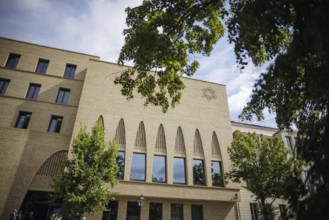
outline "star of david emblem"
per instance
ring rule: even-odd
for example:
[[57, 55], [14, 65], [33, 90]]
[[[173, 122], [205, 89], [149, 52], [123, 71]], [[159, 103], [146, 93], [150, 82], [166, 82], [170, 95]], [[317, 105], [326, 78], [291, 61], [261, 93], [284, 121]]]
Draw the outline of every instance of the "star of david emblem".
[[209, 101], [213, 99], [216, 99], [217, 97], [215, 92], [211, 87], [207, 87], [207, 88], [202, 89], [203, 94], [202, 97], [204, 97]]

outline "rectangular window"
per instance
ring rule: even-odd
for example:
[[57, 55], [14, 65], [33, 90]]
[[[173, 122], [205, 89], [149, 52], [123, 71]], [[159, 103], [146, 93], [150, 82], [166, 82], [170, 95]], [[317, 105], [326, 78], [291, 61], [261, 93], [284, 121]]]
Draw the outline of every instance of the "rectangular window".
[[9, 84], [10, 80], [8, 79], [0, 78], [0, 95], [4, 95], [5, 94]]
[[153, 166], [152, 181], [155, 182], [166, 182], [166, 157], [164, 156], [156, 156], [155, 154], [153, 161]]
[[146, 154], [134, 153], [133, 154], [131, 169], [130, 179], [133, 180], [138, 180], [145, 181], [146, 166], [145, 155]]
[[45, 74], [47, 70], [49, 62], [49, 60], [39, 59], [37, 67], [35, 72], [38, 73]]
[[252, 220], [258, 220], [258, 208], [257, 203], [250, 203], [250, 208]]
[[107, 208], [107, 211], [104, 211], [102, 216], [102, 220], [117, 220], [118, 212], [118, 201], [110, 201], [106, 208]]
[[186, 183], [185, 166], [185, 159], [183, 158], [174, 158], [174, 171], [173, 182], [175, 183], [184, 184]]
[[215, 186], [219, 186], [224, 187], [224, 183], [223, 176], [221, 169], [221, 163], [218, 161], [213, 161], [211, 162], [212, 178], [212, 185]]
[[150, 203], [149, 212], [149, 220], [162, 220], [162, 203]]
[[5, 67], [15, 69], [20, 59], [20, 56], [22, 55], [16, 54], [9, 54], [9, 56], [6, 64]]
[[290, 136], [285, 136], [285, 137], [287, 144], [287, 145], [290, 150], [292, 155], [294, 156], [294, 148], [293, 150], [292, 140]]
[[286, 205], [282, 204], [279, 204], [279, 207], [281, 220], [288, 220], [287, 212]]
[[25, 112], [21, 111], [20, 113], [19, 111], [19, 115], [16, 122], [15, 128], [27, 129], [31, 116], [32, 113], [30, 112]]
[[192, 220], [203, 220], [203, 209], [202, 205], [193, 205], [192, 204], [191, 209]]
[[57, 96], [56, 103], [61, 104], [67, 104], [69, 97], [70, 93], [70, 89], [60, 88]]
[[42, 85], [36, 84], [31, 83], [29, 87], [28, 91], [26, 95], [26, 98], [34, 100], [37, 99], [41, 86]]
[[196, 185], [204, 185], [205, 183], [204, 175], [204, 171], [203, 160], [195, 159], [193, 161], [193, 184]]
[[125, 152], [120, 151], [119, 153], [118, 151], [117, 161], [118, 167], [119, 165], [119, 170], [117, 174], [117, 179], [122, 179], [120, 180], [124, 179], [124, 175], [125, 163]]
[[183, 204], [171, 204], [171, 220], [183, 220]]
[[64, 75], [65, 78], [71, 78], [73, 79], [75, 75], [76, 67], [78, 66], [74, 65], [68, 64], [67, 63]]
[[138, 202], [136, 202], [128, 201], [127, 203], [127, 207], [126, 220], [140, 220], [140, 213], [141, 209], [138, 204]]
[[57, 133], [61, 132], [60, 131], [63, 119], [63, 117], [61, 116], [52, 116], [51, 119], [48, 130], [48, 132]]

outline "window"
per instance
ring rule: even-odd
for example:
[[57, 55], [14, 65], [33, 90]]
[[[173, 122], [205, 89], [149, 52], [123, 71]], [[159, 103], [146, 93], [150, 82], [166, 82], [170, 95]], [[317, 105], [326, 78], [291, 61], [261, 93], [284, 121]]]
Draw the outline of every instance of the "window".
[[202, 205], [193, 205], [192, 204], [191, 209], [192, 220], [203, 220], [203, 209]]
[[42, 85], [36, 84], [31, 83], [28, 90], [26, 97], [26, 98], [34, 100], [37, 99], [41, 86]]
[[49, 62], [49, 60], [39, 59], [37, 67], [35, 72], [38, 73], [40, 73], [45, 74], [47, 70]]
[[27, 129], [31, 116], [32, 113], [30, 112], [25, 112], [21, 111], [19, 114], [19, 115], [16, 122], [15, 128], [18, 128]]
[[145, 181], [145, 170], [146, 166], [145, 159], [145, 154], [133, 153], [133, 154], [130, 179], [133, 180], [140, 180]]
[[21, 55], [17, 54], [9, 54], [9, 56], [6, 64], [5, 67], [15, 69], [19, 61]]
[[250, 203], [250, 208], [252, 220], [258, 220], [258, 210], [257, 203]]
[[183, 205], [181, 204], [171, 204], [171, 220], [183, 220]]
[[286, 205], [282, 204], [279, 204], [279, 207], [281, 220], [288, 220], [287, 212]]
[[166, 182], [166, 160], [165, 162], [166, 157], [164, 156], [154, 156], [153, 162], [153, 166], [152, 181], [155, 182]]
[[0, 78], [0, 95], [4, 95], [5, 94], [10, 81], [11, 80], [7, 79]]
[[118, 201], [110, 201], [106, 208], [107, 208], [107, 211], [104, 211], [102, 216], [102, 220], [117, 220], [118, 210]]
[[66, 67], [64, 75], [65, 78], [74, 78], [76, 69], [77, 66], [75, 65], [67, 64]]
[[70, 90], [69, 89], [61, 88], [60, 88], [57, 96], [56, 103], [61, 104], [67, 104], [69, 98], [70, 92]]
[[52, 116], [51, 119], [48, 130], [48, 132], [59, 133], [60, 131], [63, 119], [63, 117], [59, 116]]
[[126, 220], [140, 220], [140, 210], [141, 210], [139, 206], [138, 207], [138, 202], [136, 202], [128, 201], [127, 203], [127, 207]]
[[162, 204], [160, 203], [150, 203], [149, 212], [149, 220], [162, 220]]
[[218, 161], [213, 161], [211, 162], [212, 178], [212, 185], [215, 186], [219, 186], [224, 187], [224, 182], [222, 173], [221, 168], [221, 163]]
[[293, 156], [294, 156], [294, 151], [292, 143], [292, 140], [290, 136], [285, 136], [288, 148], [289, 148]]
[[120, 151], [119, 153], [118, 151], [118, 155], [116, 161], [117, 159], [117, 163], [119, 167], [119, 170], [117, 174], [117, 179], [122, 179], [120, 180], [124, 179], [124, 175], [125, 163], [125, 152]]
[[204, 173], [203, 160], [195, 159], [193, 161], [193, 184], [196, 185], [204, 185], [205, 183], [204, 177]]
[[185, 166], [185, 159], [183, 158], [174, 158], [174, 171], [173, 182], [176, 183], [184, 184], [186, 183]]

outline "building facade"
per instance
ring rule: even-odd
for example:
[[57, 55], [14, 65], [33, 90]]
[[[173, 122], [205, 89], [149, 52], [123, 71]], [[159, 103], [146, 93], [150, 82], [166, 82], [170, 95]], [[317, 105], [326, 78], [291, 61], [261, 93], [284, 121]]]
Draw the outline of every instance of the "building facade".
[[[111, 190], [120, 193], [114, 202], [110, 202], [111, 213], [97, 213], [87, 219], [104, 219], [110, 216], [114, 219], [239, 219], [237, 204], [240, 198], [238, 185], [230, 182], [224, 185], [220, 178], [222, 174], [230, 169], [230, 164], [226, 149], [232, 141], [231, 125], [225, 86], [187, 78], [182, 78], [187, 87], [184, 91], [181, 104], [164, 114], [161, 109], [153, 106], [143, 107], [144, 100], [137, 95], [134, 99], [128, 101], [121, 95], [120, 88], [113, 83], [115, 77], [128, 67], [102, 61], [99, 57], [2, 38], [0, 39], [0, 149], [0, 173], [1, 177], [0, 190], [0, 217], [5, 220], [14, 208], [27, 212], [34, 211], [36, 219], [47, 219], [51, 213], [60, 211], [61, 205], [49, 200], [46, 193], [52, 191], [51, 184], [52, 178], [60, 168], [65, 156], [70, 150], [70, 144], [83, 125], [90, 129], [99, 118], [103, 119], [107, 139], [115, 139], [120, 145], [121, 168], [119, 184]], [[138, 207], [137, 200], [141, 194], [145, 197], [143, 208]]]

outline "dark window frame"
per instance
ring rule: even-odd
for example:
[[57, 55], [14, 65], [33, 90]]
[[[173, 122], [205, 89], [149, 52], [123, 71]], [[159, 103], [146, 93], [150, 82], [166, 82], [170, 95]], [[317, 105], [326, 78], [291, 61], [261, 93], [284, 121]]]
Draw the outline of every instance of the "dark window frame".
[[[61, 128], [63, 121], [63, 116], [60, 116], [52, 115], [50, 121], [48, 128], [48, 132], [53, 133], [60, 133]], [[55, 125], [53, 126], [53, 123], [55, 123]], [[52, 127], [54, 127], [55, 128], [53, 130]]]
[[22, 111], [20, 111], [17, 118], [15, 125], [15, 128], [23, 129], [27, 129], [32, 115], [32, 112]]
[[[171, 218], [173, 220], [183, 220], [184, 218], [184, 205], [182, 204], [175, 203], [171, 203], [171, 212], [170, 210]], [[180, 208], [178, 209], [175, 208]]]
[[[191, 214], [192, 220], [201, 220], [205, 219], [203, 217], [203, 206], [201, 205], [192, 204], [191, 207]], [[198, 211], [201, 210], [201, 213], [197, 213], [196, 211]], [[198, 215], [201, 217], [202, 218], [198, 218]], [[197, 216], [195, 216], [196, 214]], [[199, 209], [200, 208], [202, 209]]]
[[35, 72], [38, 73], [42, 74], [46, 74], [47, 69], [49, 65], [49, 63], [50, 61], [46, 59], [42, 59], [40, 58], [37, 65]]
[[[152, 182], [165, 183], [167, 182], [167, 163], [166, 159], [167, 159], [165, 155], [154, 155], [153, 158], [152, 173]], [[160, 157], [164, 158], [164, 181], [161, 181], [153, 178], [154, 174], [153, 176], [154, 170], [154, 160], [155, 162], [154, 158], [156, 157]]]
[[10, 79], [2, 78], [0, 78], [0, 95], [5, 95], [6, 92], [8, 88], [10, 81]]
[[[132, 156], [131, 169], [130, 176], [130, 180], [137, 181], [141, 181], [145, 182], [146, 180], [146, 174], [147, 172], [146, 173], [147, 166], [146, 168], [147, 161], [146, 163], [147, 158], [146, 157], [146, 153], [133, 152]], [[135, 178], [137, 179], [132, 178], [134, 163], [134, 155], [144, 155], [144, 177], [143, 179], [139, 179]]]
[[[162, 203], [150, 202], [149, 207], [149, 220], [161, 220], [163, 217], [163, 207]], [[156, 213], [156, 209], [158, 209], [158, 212], [160, 212], [160, 213]], [[152, 207], [153, 205], [153, 209]]]
[[[205, 173], [205, 167], [204, 160], [202, 159], [193, 159], [192, 163], [193, 163], [192, 169], [193, 171], [193, 185], [204, 185], [206, 184]], [[201, 161], [202, 167], [202, 178], [201, 180], [197, 182], [195, 178], [195, 166], [194, 162], [197, 161]]]
[[184, 167], [183, 165], [184, 171], [184, 182], [178, 182], [176, 181], [175, 183], [175, 165], [173, 164], [173, 183], [176, 184], [186, 185], [187, 184], [187, 180], [186, 165], [186, 158], [184, 157], [174, 157], [173, 159], [173, 163], [175, 162], [175, 159], [181, 159], [185, 162], [183, 163]]
[[258, 204], [256, 203], [250, 203], [250, 208], [251, 216], [252, 220], [257, 220], [259, 219], [258, 214]]
[[[216, 160], [212, 160], [211, 163], [211, 168], [212, 174], [211, 172], [212, 178], [212, 186], [219, 187], [224, 187], [223, 171], [222, 166], [222, 162], [217, 160], [216, 162]], [[212, 168], [213, 163], [218, 163], [219, 165], [220, 176], [217, 178], [221, 178], [220, 179], [216, 179], [216, 177], [214, 175], [213, 166]]]
[[30, 83], [26, 96], [26, 98], [32, 100], [36, 100], [39, 94], [41, 88], [41, 84], [31, 83]]
[[21, 55], [19, 54], [14, 53], [10, 53], [7, 59], [7, 61], [5, 65], [6, 68], [16, 69], [17, 66], [21, 57]]
[[[117, 163], [119, 167], [119, 170], [116, 176], [117, 179], [122, 180], [124, 179], [125, 167], [125, 160], [126, 154], [125, 156], [125, 151], [118, 151], [118, 155], [116, 159]], [[123, 155], [123, 165], [120, 166], [119, 161], [119, 153], [123, 153], [124, 157]]]
[[71, 90], [66, 88], [59, 88], [56, 100], [57, 105], [58, 104], [67, 104], [68, 102]]
[[[140, 219], [141, 219], [141, 207], [139, 207], [138, 202], [134, 201], [127, 201], [126, 219], [126, 220], [130, 220], [135, 219], [133, 220]], [[135, 217], [139, 216], [138, 217], [138, 218]]]
[[69, 78], [74, 79], [76, 70], [77, 69], [77, 65], [71, 64], [67, 64], [65, 68], [64, 74], [64, 78]]

